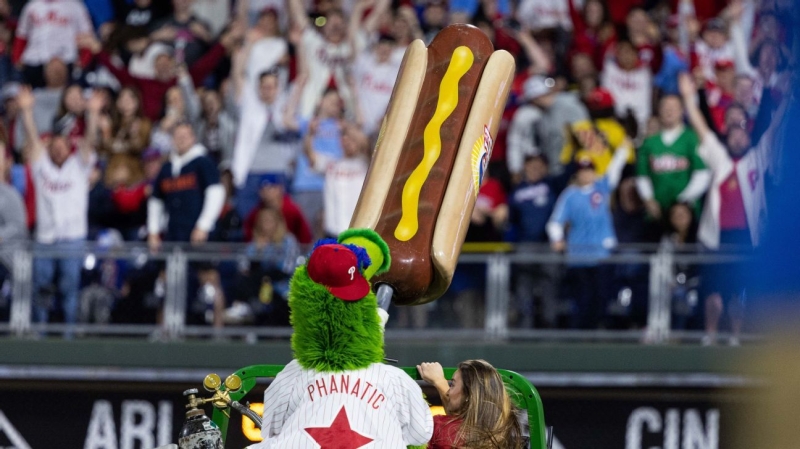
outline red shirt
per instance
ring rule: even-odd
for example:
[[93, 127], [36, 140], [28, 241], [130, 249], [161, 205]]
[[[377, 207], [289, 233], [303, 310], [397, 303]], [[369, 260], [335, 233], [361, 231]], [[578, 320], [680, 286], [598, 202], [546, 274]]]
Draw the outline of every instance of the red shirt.
[[[101, 51], [97, 56], [99, 63], [106, 67], [118, 80], [122, 85], [136, 87], [142, 95], [142, 108], [146, 117], [155, 122], [163, 115], [164, 97], [169, 89], [177, 84], [177, 77], [167, 81], [135, 77], [131, 75], [125, 68], [119, 68], [113, 64], [109, 55]], [[221, 44], [217, 44], [212, 47], [197, 61], [188, 69], [195, 85], [200, 85], [205, 78], [215, 69], [225, 55], [225, 49]]]
[[616, 38], [613, 29], [605, 39], [601, 39], [597, 31], [588, 27], [581, 12], [576, 7], [575, 0], [568, 0], [569, 10], [573, 25], [573, 38], [571, 55], [578, 53], [584, 53], [590, 56], [595, 63], [596, 67], [601, 68], [603, 64], [603, 58], [608, 48]]
[[138, 211], [146, 201], [146, 190], [147, 184], [143, 182], [130, 187], [125, 186], [121, 186], [114, 189], [111, 194], [112, 200], [118, 212], [125, 214], [130, 214]]
[[451, 449], [458, 446], [457, 435], [459, 428], [464, 420], [444, 415], [433, 416], [434, 427], [432, 437], [427, 447], [429, 449]]
[[706, 88], [707, 101], [715, 127], [719, 130], [725, 130], [725, 114], [729, 106], [736, 102], [733, 94], [723, 91], [720, 87], [713, 83], [709, 82]]
[[748, 228], [746, 212], [741, 192], [741, 187], [738, 180], [736, 169], [736, 165], [734, 163], [734, 169], [729, 177], [719, 186], [720, 192], [720, 230], [747, 230]]
[[616, 25], [625, 25], [626, 19], [629, 12], [634, 6], [643, 6], [645, 2], [642, 0], [614, 0], [614, 1], [605, 2], [608, 6], [610, 18]]
[[[310, 244], [313, 238], [308, 224], [299, 207], [290, 199], [289, 195], [284, 195], [284, 197], [281, 211], [284, 217], [285, 223], [288, 231], [292, 233], [300, 244]], [[246, 218], [243, 224], [243, 230], [245, 241], [248, 242], [252, 240], [254, 227], [258, 212], [264, 206], [263, 201], [251, 211]]]
[[480, 188], [477, 201], [493, 210], [499, 206], [507, 203], [507, 199], [505, 191], [502, 185], [498, 179], [489, 176], [484, 182]]

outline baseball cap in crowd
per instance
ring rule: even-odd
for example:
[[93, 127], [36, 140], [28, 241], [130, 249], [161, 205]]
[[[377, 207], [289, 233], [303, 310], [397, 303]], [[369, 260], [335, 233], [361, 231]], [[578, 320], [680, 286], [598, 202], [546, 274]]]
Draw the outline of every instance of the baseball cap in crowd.
[[148, 49], [149, 57], [154, 61], [159, 57], [163, 55], [173, 57], [175, 52], [173, 47], [159, 42], [150, 45]]
[[726, 23], [724, 19], [716, 17], [709, 20], [704, 27], [704, 31], [716, 31], [726, 33], [728, 28]]
[[19, 93], [21, 89], [21, 84], [17, 82], [8, 82], [4, 84], [0, 90], [0, 98], [4, 102], [16, 97]]
[[286, 182], [286, 176], [282, 173], [268, 173], [261, 176], [260, 183], [260, 187], [264, 187], [268, 186], [279, 185], [285, 188]]
[[577, 168], [578, 170], [585, 169], [590, 169], [594, 170], [595, 166], [592, 160], [588, 158], [581, 158], [576, 161]]
[[714, 65], [715, 70], [723, 70], [734, 69], [735, 65], [733, 61], [731, 60], [726, 59], [722, 59], [717, 61], [716, 60], [715, 67]]
[[535, 75], [528, 78], [523, 85], [523, 99], [527, 101], [533, 100], [550, 93], [555, 85], [555, 79], [546, 77], [539, 75]]
[[595, 111], [613, 108], [615, 105], [615, 101], [612, 94], [606, 89], [598, 86], [597, 88], [593, 89], [586, 98], [586, 104], [589, 110]]
[[334, 296], [345, 301], [356, 301], [365, 297], [370, 291], [369, 284], [361, 272], [359, 259], [353, 250], [344, 245], [336, 243], [330, 243], [317, 246], [310, 256], [307, 265], [307, 272], [312, 281], [322, 285]]

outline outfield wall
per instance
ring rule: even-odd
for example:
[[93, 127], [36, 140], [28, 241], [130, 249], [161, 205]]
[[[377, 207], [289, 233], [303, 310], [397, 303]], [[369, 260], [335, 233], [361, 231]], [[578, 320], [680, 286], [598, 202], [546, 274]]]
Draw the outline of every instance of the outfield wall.
[[[758, 374], [745, 376], [738, 372], [738, 366], [760, 348], [704, 348], [693, 346], [655, 346], [595, 344], [506, 344], [443, 342], [387, 343], [387, 355], [405, 366], [435, 360], [450, 366], [465, 358], [485, 358], [497, 366], [518, 371], [533, 381], [543, 398], [547, 423], [555, 427], [556, 448], [713, 449], [728, 447], [737, 411], [746, 409], [760, 389]], [[287, 341], [254, 344], [189, 342], [168, 344], [118, 340], [76, 341], [30, 341], [6, 340], [0, 346], [0, 447], [122, 448], [149, 448], [175, 440], [183, 421], [183, 389], [200, 388], [203, 377], [212, 371], [224, 376], [243, 366], [259, 363], [284, 364], [292, 357]], [[242, 448], [249, 443], [239, 416], [234, 416], [228, 447]], [[263, 382], [246, 399], [258, 403], [267, 383]], [[432, 389], [425, 389], [433, 405], [439, 401]]]

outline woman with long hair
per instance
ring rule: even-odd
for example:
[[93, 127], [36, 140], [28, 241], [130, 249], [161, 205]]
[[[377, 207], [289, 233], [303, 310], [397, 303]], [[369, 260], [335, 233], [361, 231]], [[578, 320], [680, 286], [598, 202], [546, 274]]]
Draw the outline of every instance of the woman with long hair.
[[506, 390], [501, 375], [492, 365], [483, 360], [468, 360], [460, 363], [450, 383], [445, 379], [442, 367], [439, 363], [423, 363], [417, 366], [422, 379], [434, 386], [438, 390], [447, 415], [434, 416], [434, 432], [427, 449], [448, 449], [459, 448], [482, 449], [515, 449], [524, 447], [524, 440], [517, 416], [517, 410]]
[[121, 153], [139, 157], [149, 143], [152, 124], [143, 114], [141, 93], [135, 87], [123, 87], [117, 96], [111, 116], [110, 134], [103, 136], [103, 149], [112, 154], [117, 154]]
[[85, 117], [86, 107], [86, 101], [83, 90], [80, 85], [75, 84], [71, 84], [64, 89], [59, 105], [57, 113], [53, 120], [53, 130], [54, 134], [62, 135], [68, 138], [73, 145], [84, 136], [86, 125]]
[[574, 51], [589, 55], [598, 68], [602, 66], [603, 58], [605, 52], [616, 37], [614, 26], [610, 19], [607, 3], [601, 0], [589, 0], [584, 3], [582, 10], [577, 7], [575, 0], [568, 0], [569, 10], [574, 29]]
[[244, 254], [249, 262], [240, 265], [233, 296], [236, 300], [226, 313], [229, 322], [239, 322], [254, 319], [256, 324], [275, 325], [288, 325], [288, 307], [287, 302], [290, 278], [296, 267], [300, 253], [297, 241], [287, 229], [284, 217], [279, 209], [264, 206], [258, 212], [253, 234], [253, 240], [247, 247]]

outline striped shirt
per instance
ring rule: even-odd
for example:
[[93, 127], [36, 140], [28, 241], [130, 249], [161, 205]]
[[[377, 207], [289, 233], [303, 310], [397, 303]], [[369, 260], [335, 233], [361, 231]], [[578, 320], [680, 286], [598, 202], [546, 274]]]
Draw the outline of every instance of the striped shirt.
[[429, 441], [433, 431], [433, 418], [418, 384], [397, 367], [376, 363], [364, 369], [333, 373], [304, 369], [293, 359], [275, 379], [265, 393], [262, 432], [264, 440], [252, 448], [269, 448], [322, 449], [335, 447], [360, 448], [404, 448], [408, 445], [421, 445]]

